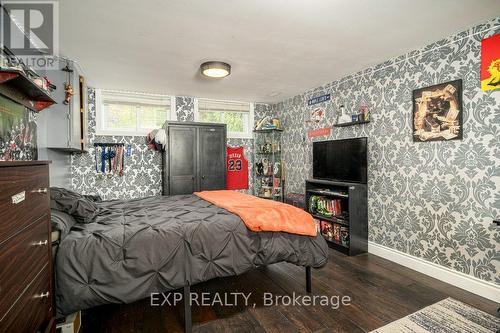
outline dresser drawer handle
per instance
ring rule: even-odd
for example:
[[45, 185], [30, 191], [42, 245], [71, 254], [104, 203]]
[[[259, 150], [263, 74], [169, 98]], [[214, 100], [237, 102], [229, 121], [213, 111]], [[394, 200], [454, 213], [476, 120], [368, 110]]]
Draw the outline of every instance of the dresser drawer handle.
[[48, 189], [46, 188], [41, 188], [33, 190], [30, 192], [35, 193], [46, 194], [48, 191]]
[[48, 290], [47, 292], [39, 294], [40, 295], [35, 295], [35, 298], [48, 298], [50, 294]]
[[44, 246], [48, 244], [48, 240], [44, 240], [46, 241], [39, 241], [34, 243], [34, 246]]

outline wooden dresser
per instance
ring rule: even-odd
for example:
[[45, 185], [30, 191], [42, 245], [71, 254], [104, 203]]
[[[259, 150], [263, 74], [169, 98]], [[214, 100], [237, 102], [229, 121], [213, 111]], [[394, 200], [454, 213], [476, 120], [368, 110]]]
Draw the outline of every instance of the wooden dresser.
[[52, 262], [50, 236], [49, 161], [14, 161], [12, 162], [0, 162], [0, 332], [55, 332]]

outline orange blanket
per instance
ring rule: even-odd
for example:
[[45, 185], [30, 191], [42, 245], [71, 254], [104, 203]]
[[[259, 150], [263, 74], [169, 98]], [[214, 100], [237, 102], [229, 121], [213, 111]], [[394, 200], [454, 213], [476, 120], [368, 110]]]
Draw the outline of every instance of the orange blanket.
[[255, 231], [261, 231], [284, 232], [301, 235], [316, 236], [317, 234], [316, 226], [311, 215], [304, 211], [296, 207], [279, 202], [258, 198], [254, 196], [228, 190], [211, 191], [195, 192], [194, 194], [203, 199], [217, 206], [225, 209], [239, 216], [250, 230]]

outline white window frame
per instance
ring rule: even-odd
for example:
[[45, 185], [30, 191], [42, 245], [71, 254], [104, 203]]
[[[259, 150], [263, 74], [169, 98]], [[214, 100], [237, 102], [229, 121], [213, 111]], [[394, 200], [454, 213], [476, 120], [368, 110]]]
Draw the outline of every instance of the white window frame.
[[199, 101], [200, 99], [203, 100], [219, 102], [226, 102], [245, 103], [249, 103], [249, 117], [248, 121], [249, 123], [247, 128], [247, 132], [227, 132], [227, 138], [244, 139], [253, 139], [254, 117], [254, 103], [250, 102], [239, 101], [229, 100], [216, 99], [204, 98], [195, 98], [194, 103], [194, 119], [196, 122], [200, 122]]
[[[145, 136], [149, 133], [151, 129], [121, 130], [112, 130], [103, 128], [105, 115], [103, 111], [103, 93], [111, 94], [115, 95], [117, 101], [128, 102], [134, 102], [148, 104], [156, 104], [161, 105], [161, 99], [170, 99], [170, 108], [167, 112], [166, 122], [172, 119], [172, 113], [175, 112], [175, 97], [166, 95], [156, 94], [142, 93], [123, 91], [103, 89], [95, 89], [96, 125], [96, 135], [113, 136]], [[137, 124], [139, 124], [139, 119], [137, 119]]]

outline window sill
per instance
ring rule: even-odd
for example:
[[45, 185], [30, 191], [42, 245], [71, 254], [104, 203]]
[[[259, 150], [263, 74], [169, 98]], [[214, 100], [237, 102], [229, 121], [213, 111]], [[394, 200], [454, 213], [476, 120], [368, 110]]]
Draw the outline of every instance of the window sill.
[[148, 133], [144, 133], [130, 132], [116, 132], [100, 131], [96, 131], [96, 136], [130, 136], [137, 137], [135, 136], [142, 137], [146, 137]]

